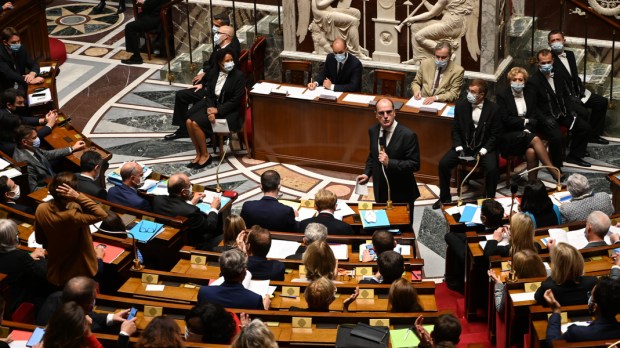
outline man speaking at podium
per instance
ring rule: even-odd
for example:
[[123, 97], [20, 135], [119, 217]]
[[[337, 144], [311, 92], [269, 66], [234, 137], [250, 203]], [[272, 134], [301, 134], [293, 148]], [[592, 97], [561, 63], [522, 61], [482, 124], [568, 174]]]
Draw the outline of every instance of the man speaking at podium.
[[420, 157], [417, 136], [413, 131], [397, 122], [393, 102], [386, 97], [377, 102], [376, 109], [377, 124], [369, 128], [370, 146], [370, 152], [366, 164], [364, 173], [356, 178], [358, 184], [366, 184], [372, 175], [375, 201], [383, 204], [390, 199], [395, 203], [408, 203], [410, 210], [410, 222], [413, 223], [413, 212], [414, 202], [420, 195], [414, 175], [420, 168]]

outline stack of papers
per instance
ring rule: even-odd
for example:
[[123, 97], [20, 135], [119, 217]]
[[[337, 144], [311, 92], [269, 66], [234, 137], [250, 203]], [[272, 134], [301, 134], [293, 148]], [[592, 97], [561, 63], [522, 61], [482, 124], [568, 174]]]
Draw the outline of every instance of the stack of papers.
[[[585, 236], [585, 228], [580, 229], [566, 232], [565, 230], [556, 228], [554, 230], [553, 228], [548, 230], [549, 234], [549, 238], [543, 238], [541, 241], [546, 245], [550, 237], [551, 238], [555, 239], [557, 243], [564, 243], [569, 244], [573, 246], [578, 249], [583, 249], [589, 243]], [[604, 238], [604, 240], [609, 246], [611, 243], [609, 235], [614, 232], [610, 231]]]
[[167, 187], [168, 183], [168, 180], [161, 180], [154, 186], [147, 190], [147, 194], [156, 195], [168, 195]]
[[535, 299], [535, 292], [526, 292], [522, 293], [511, 293], [510, 296], [513, 302], [517, 302], [534, 301]]
[[2, 170], [9, 166], [10, 164], [9, 162], [1, 158], [0, 159], [0, 170]]
[[16, 177], [22, 174], [21, 171], [15, 168], [9, 168], [9, 169], [1, 171], [0, 174], [0, 176], [6, 176], [11, 179]]
[[[388, 219], [387, 214], [385, 210], [360, 210], [360, 215], [363, 227], [364, 228], [374, 228], [389, 227], [390, 223]], [[369, 221], [369, 219], [366, 219], [366, 215], [370, 212], [374, 213], [375, 217], [375, 221]]]
[[45, 90], [31, 94], [28, 95], [29, 105], [32, 106], [41, 105], [50, 102], [52, 99], [51, 92], [49, 88], [46, 88]]
[[279, 84], [264, 82], [255, 83], [252, 89], [251, 92], [257, 94], [262, 94], [267, 95], [271, 93], [272, 89], [276, 89], [280, 86]]
[[413, 108], [420, 109], [426, 111], [432, 112], [436, 112], [442, 109], [447, 105], [446, 103], [434, 102], [430, 104], [426, 105], [423, 104], [425, 99], [426, 98], [421, 98], [418, 100], [415, 99], [415, 97], [413, 97], [407, 101], [406, 105]]
[[346, 202], [342, 200], [338, 200], [337, 203], [336, 207], [336, 211], [334, 213], [334, 217], [340, 220], [341, 220], [346, 216], [353, 215], [356, 213], [355, 212]]
[[318, 211], [312, 208], [308, 208], [302, 207], [298, 209], [298, 215], [296, 218], [297, 221], [302, 221], [306, 219], [312, 218], [318, 214]]
[[142, 243], [146, 243], [153, 239], [160, 233], [164, 230], [163, 224], [157, 223], [147, 220], [142, 220], [136, 224], [129, 232], [132, 233], [136, 240]]
[[375, 97], [375, 96], [370, 95], [366, 95], [354, 94], [350, 93], [348, 94], [347, 94], [343, 100], [343, 101], [347, 102], [356, 103], [367, 105], [376, 98]]
[[329, 244], [330, 247], [334, 255], [337, 260], [348, 260], [348, 245], [346, 244]]
[[271, 245], [267, 258], [272, 259], [284, 259], [288, 256], [293, 255], [297, 252], [301, 243], [297, 242], [273, 239]]

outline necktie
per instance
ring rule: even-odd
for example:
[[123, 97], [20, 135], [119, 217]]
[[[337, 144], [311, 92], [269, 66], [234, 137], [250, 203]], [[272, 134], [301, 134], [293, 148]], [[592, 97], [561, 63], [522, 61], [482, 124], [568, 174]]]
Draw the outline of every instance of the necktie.
[[558, 55], [558, 56], [562, 58], [566, 58], [566, 53], [564, 52]]
[[385, 144], [386, 148], [387, 146], [388, 140], [389, 130], [385, 129], [383, 131], [383, 136]]
[[473, 109], [481, 109], [483, 108], [483, 104], [481, 103], [479, 104], [472, 104]]
[[342, 63], [339, 62], [337, 66], [337, 74], [339, 74], [342, 68]]

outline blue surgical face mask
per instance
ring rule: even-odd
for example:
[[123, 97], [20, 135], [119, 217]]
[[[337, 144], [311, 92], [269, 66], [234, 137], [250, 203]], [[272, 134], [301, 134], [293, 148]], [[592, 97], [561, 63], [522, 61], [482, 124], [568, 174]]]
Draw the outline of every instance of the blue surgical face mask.
[[223, 64], [223, 67], [226, 72], [228, 72], [232, 71], [235, 65], [235, 63], [231, 61], [232, 62], [227, 62]]
[[214, 35], [214, 43], [215, 45], [219, 45], [221, 42], [221, 34], [216, 32]]
[[550, 62], [549, 64], [543, 64], [539, 65], [539, 70], [544, 74], [548, 74], [552, 72], [553, 72], [553, 66]]
[[563, 43], [558, 41], [551, 43], [550, 46], [551, 50], [556, 53], [560, 53], [563, 51], [564, 47]]
[[21, 44], [19, 43], [15, 44], [10, 44], [9, 47], [11, 51], [16, 52], [20, 50], [21, 46]]
[[21, 192], [20, 187], [19, 185], [15, 185], [15, 187], [13, 191], [10, 191], [14, 194], [13, 195], [12, 199], [14, 200], [18, 200], [20, 198]]
[[525, 85], [526, 84], [522, 83], [513, 82], [512, 84], [511, 82], [511, 87], [514, 92], [521, 93], [523, 90]]
[[214, 34], [218, 32], [219, 31], [219, 27], [214, 25], [212, 28], [212, 33]]
[[435, 59], [435, 63], [438, 68], [442, 69], [446, 67], [448, 63], [448, 60], [441, 60]]
[[478, 96], [470, 92], [468, 92], [467, 97], [468, 102], [472, 103], [473, 104], [477, 101], [478, 97]]
[[39, 148], [41, 143], [41, 141], [39, 137], [37, 137], [33, 140], [33, 144], [32, 146], [36, 148]]
[[346, 58], [346, 54], [344, 53], [337, 53], [339, 54], [335, 54], [335, 59], [340, 63], [344, 62]]

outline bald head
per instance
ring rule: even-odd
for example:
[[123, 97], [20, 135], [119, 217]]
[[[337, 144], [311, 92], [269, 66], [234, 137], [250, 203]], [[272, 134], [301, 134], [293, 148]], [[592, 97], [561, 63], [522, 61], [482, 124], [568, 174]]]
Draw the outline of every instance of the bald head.
[[586, 225], [586, 229], [597, 237], [602, 240], [608, 232], [611, 225], [611, 221], [609, 217], [604, 213], [600, 211], [591, 212], [587, 218]]
[[227, 44], [231, 42], [234, 36], [234, 30], [232, 26], [225, 25], [221, 25], [223, 26], [220, 26], [218, 31], [221, 35], [222, 33], [221, 40], [222, 40], [219, 46], [222, 47], [226, 46]]
[[178, 173], [173, 175], [169, 178], [168, 185], [168, 192], [170, 196], [181, 196], [183, 192], [190, 184], [189, 178], [186, 174], [182, 173]]
[[340, 38], [338, 38], [334, 40], [332, 44], [333, 53], [335, 54], [342, 53], [346, 52], [346, 45], [345, 41]]
[[74, 301], [83, 308], [85, 312], [90, 313], [96, 296], [96, 282], [92, 279], [87, 277], [79, 276], [70, 279], [64, 286], [62, 296], [63, 303]]
[[137, 188], [140, 182], [141, 178], [144, 173], [142, 167], [139, 163], [135, 162], [126, 162], [121, 168], [120, 173], [123, 184], [130, 187]]

